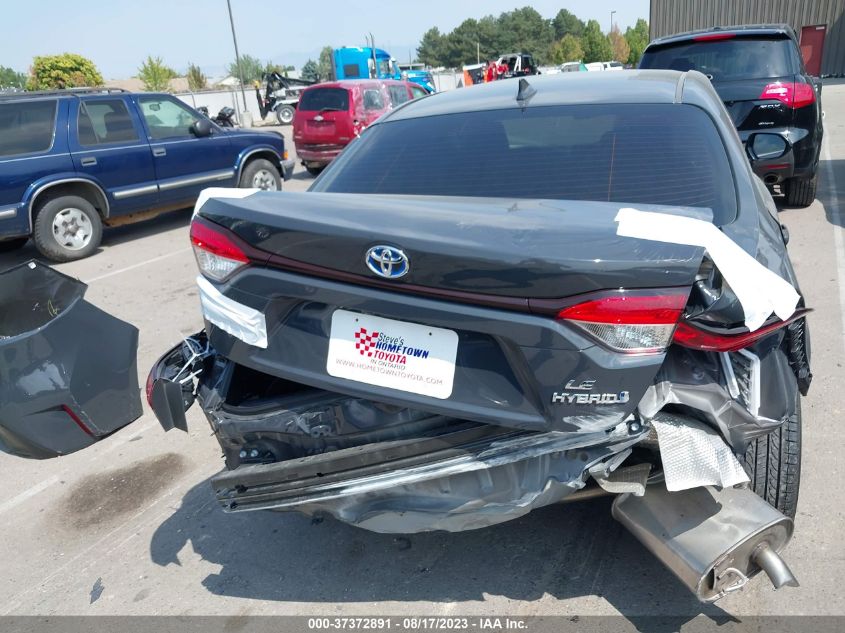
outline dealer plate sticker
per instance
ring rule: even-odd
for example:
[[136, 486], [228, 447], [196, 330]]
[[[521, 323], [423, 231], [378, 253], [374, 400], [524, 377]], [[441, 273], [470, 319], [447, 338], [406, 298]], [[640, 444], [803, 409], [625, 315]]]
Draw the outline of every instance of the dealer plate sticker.
[[458, 337], [454, 331], [340, 310], [333, 312], [326, 370], [329, 375], [355, 381], [443, 399], [450, 397], [453, 387]]

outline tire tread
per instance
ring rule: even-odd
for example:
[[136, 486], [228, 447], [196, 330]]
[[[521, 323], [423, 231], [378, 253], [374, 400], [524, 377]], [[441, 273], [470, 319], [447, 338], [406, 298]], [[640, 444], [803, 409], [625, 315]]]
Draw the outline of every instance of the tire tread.
[[796, 406], [795, 413], [789, 416], [781, 426], [767, 435], [757, 438], [751, 442], [744, 456], [744, 466], [750, 479], [750, 488], [771, 505], [787, 515], [794, 518], [797, 508], [798, 495], [800, 484], [801, 416], [800, 403]]
[[799, 179], [797, 178], [789, 179], [785, 184], [786, 201], [789, 206], [804, 207], [810, 206], [815, 199], [817, 184], [817, 176], [815, 175], [808, 179]]

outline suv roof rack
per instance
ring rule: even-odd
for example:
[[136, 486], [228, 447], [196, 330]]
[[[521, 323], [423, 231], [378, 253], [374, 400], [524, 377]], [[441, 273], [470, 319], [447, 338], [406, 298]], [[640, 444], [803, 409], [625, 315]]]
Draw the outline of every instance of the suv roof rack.
[[11, 99], [20, 99], [51, 96], [73, 96], [93, 94], [127, 93], [128, 91], [122, 88], [95, 88], [81, 87], [79, 88], [72, 88], [51, 90], [31, 91], [5, 92], [0, 92], [0, 99], [4, 100]]

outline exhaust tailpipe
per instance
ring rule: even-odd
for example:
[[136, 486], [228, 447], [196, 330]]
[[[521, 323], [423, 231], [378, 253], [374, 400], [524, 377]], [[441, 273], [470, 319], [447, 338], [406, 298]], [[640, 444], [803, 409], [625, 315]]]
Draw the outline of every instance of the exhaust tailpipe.
[[785, 586], [799, 586], [797, 581], [779, 554], [789, 541], [793, 532], [793, 521], [775, 509], [748, 489], [702, 487], [678, 492], [668, 492], [662, 484], [648, 487], [645, 496], [622, 495], [615, 500], [612, 507], [613, 517], [620, 522], [703, 602], [710, 602], [743, 588], [750, 578], [762, 571], [766, 572], [776, 589]]

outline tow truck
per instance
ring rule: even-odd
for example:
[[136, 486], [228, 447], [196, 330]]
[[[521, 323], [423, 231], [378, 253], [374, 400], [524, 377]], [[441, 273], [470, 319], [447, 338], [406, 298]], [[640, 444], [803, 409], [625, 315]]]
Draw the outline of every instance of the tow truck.
[[309, 80], [286, 77], [277, 72], [270, 72], [262, 75], [262, 83], [264, 90], [263, 96], [257, 84], [255, 88], [257, 100], [259, 105], [261, 118], [264, 119], [270, 112], [274, 112], [279, 124], [288, 125], [292, 123], [301, 92], [307, 87], [318, 82]]

